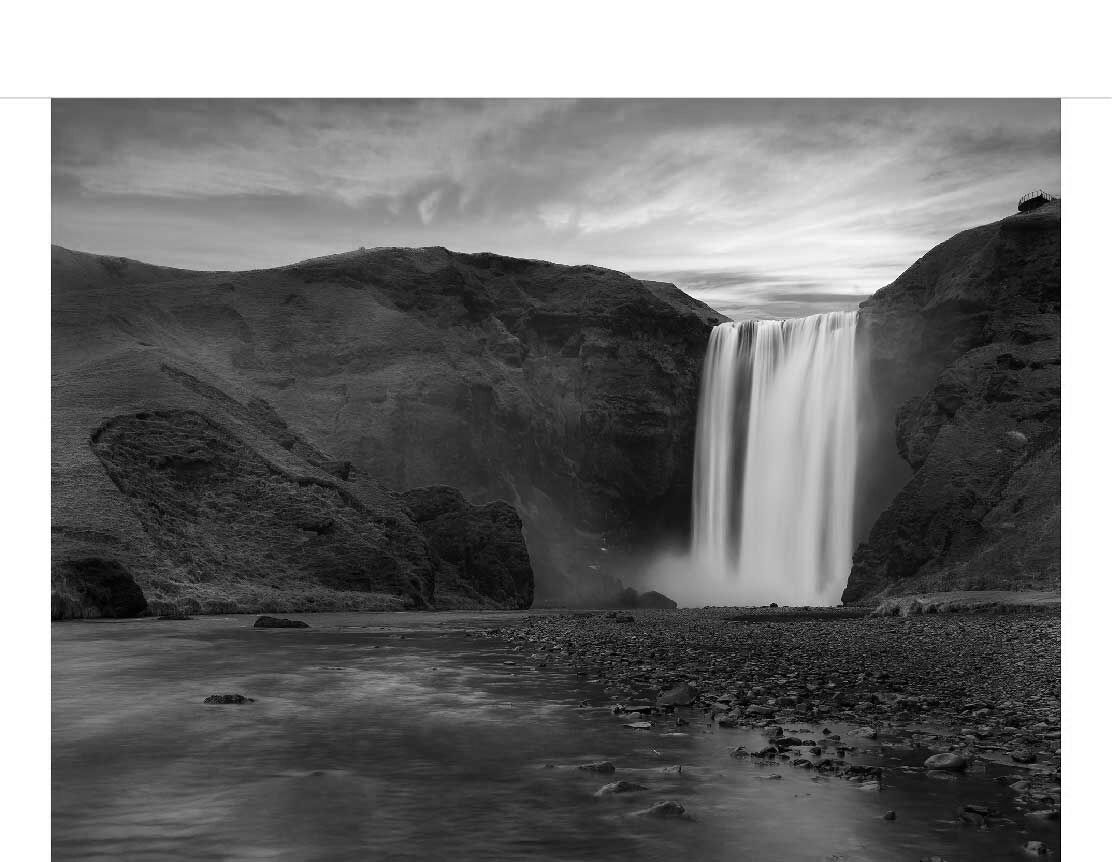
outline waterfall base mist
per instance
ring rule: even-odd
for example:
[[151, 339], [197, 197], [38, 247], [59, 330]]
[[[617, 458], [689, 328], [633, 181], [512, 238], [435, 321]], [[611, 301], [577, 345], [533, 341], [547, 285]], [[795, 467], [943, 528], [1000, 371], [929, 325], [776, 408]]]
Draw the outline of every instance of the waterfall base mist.
[[[767, 605], [774, 602], [781, 605], [804, 605], [808, 602], [794, 600], [787, 590], [770, 583], [748, 583], [739, 579], [735, 569], [698, 556], [685, 547], [660, 552], [645, 566], [643, 580], [675, 601], [682, 608]], [[814, 605], [829, 603], [811, 602]]]

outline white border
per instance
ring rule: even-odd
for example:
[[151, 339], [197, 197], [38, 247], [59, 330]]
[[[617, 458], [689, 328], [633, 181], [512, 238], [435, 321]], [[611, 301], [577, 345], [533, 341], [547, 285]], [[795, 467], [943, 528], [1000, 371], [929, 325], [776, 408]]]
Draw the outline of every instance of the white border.
[[0, 173], [4, 199], [0, 211], [0, 246], [4, 251], [1, 271], [3, 336], [0, 340], [0, 366], [3, 370], [4, 421], [0, 423], [4, 470], [1, 523], [8, 550], [3, 568], [3, 622], [0, 629], [6, 692], [4, 740], [6, 747], [8, 780], [0, 783], [6, 828], [4, 854], [10, 858], [28, 859], [49, 858], [50, 634], [47, 612], [49, 600], [50, 476], [50, 108], [47, 100], [0, 100]]
[[1063, 653], [1063, 858], [1098, 858], [1091, 853], [1103, 843], [1104, 796], [1098, 785], [1101, 777], [1092, 770], [1092, 751], [1085, 740], [1091, 739], [1093, 718], [1108, 714], [1108, 615], [1112, 605], [1112, 571], [1109, 548], [1110, 439], [1112, 420], [1109, 398], [1112, 341], [1107, 330], [1112, 314], [1112, 264], [1109, 258], [1108, 210], [1112, 199], [1112, 168], [1107, 153], [1112, 134], [1112, 100], [1066, 100], [1062, 107], [1063, 253], [1063, 325], [1062, 338], [1063, 446], [1062, 473]]

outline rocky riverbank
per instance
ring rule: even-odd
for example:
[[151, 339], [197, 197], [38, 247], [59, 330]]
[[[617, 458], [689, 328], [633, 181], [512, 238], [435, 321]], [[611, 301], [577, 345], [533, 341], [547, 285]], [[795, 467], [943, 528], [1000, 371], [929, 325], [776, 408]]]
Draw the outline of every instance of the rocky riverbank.
[[[984, 773], [990, 770], [1014, 792], [1016, 804], [1032, 818], [1057, 819], [1060, 806], [1060, 616], [1055, 606], [980, 613], [938, 613], [904, 617], [871, 615], [857, 608], [712, 608], [674, 611], [590, 612], [528, 617], [483, 632], [484, 636], [508, 640], [539, 665], [562, 665], [602, 684], [614, 710], [651, 722], [763, 729], [771, 742], [766, 750], [737, 754], [779, 759], [799, 768], [831, 772], [860, 781], [873, 780], [880, 773], [853, 766], [857, 753], [905, 749], [922, 756], [922, 765], [943, 780], [961, 772]], [[925, 762], [940, 752], [956, 756]], [[933, 768], [944, 759], [948, 768]]]

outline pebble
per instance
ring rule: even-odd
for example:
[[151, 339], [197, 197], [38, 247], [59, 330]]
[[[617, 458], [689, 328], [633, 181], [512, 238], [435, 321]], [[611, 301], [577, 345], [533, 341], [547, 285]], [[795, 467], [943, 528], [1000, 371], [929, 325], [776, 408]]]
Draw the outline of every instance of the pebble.
[[[756, 728], [774, 717], [782, 724], [821, 728], [823, 738], [837, 737], [832, 724], [885, 732], [885, 746], [953, 744], [962, 734], [961, 751], [945, 753], [965, 762], [968, 773], [983, 766], [977, 755], [992, 760], [1022, 750], [1036, 752], [1042, 771], [1005, 780], [1007, 784], [1030, 781], [1023, 794], [1037, 807], [1056, 810], [1060, 807], [1060, 617], [1053, 613], [1019, 611], [1007, 614], [926, 614], [908, 618], [867, 617], [855, 609], [720, 608], [604, 614], [587, 612], [535, 616], [484, 631], [481, 636], [507, 641], [520, 650], [545, 655], [550, 665], [565, 666], [633, 703], [652, 703], [659, 711], [684, 710], [685, 717], [669, 718], [668, 725], [689, 720], [710, 734], [731, 726]], [[833, 749], [808, 750], [805, 738], [803, 748], [814, 765], [815, 778], [847, 774], [850, 762]], [[958, 772], [928, 760], [924, 765], [932, 777], [954, 780]], [[686, 691], [693, 697], [689, 707], [670, 700]], [[913, 726], [933, 726], [934, 734], [916, 733]], [[618, 622], [627, 615], [636, 624]]]

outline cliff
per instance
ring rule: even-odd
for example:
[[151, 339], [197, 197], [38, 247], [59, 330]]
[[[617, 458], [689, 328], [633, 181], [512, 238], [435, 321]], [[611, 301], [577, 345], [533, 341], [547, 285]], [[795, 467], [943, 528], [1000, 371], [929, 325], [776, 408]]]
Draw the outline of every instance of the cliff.
[[645, 282], [608, 270], [428, 249], [366, 249], [269, 270], [202, 273], [52, 248], [52, 511], [55, 611], [58, 615], [111, 614], [118, 605], [106, 584], [133, 577], [151, 609], [291, 611], [327, 607], [528, 606], [535, 596], [551, 601], [585, 601], [615, 591], [614, 579], [636, 548], [686, 534], [699, 371], [709, 328], [724, 318], [670, 285]]
[[901, 276], [861, 305], [860, 331], [868, 358], [867, 381], [882, 415], [894, 416], [894, 439], [888, 438], [914, 472], [876, 521], [856, 552], [843, 602], [852, 603], [884, 595], [930, 590], [1048, 588], [1060, 585], [1060, 201], [958, 234], [930, 251]]

